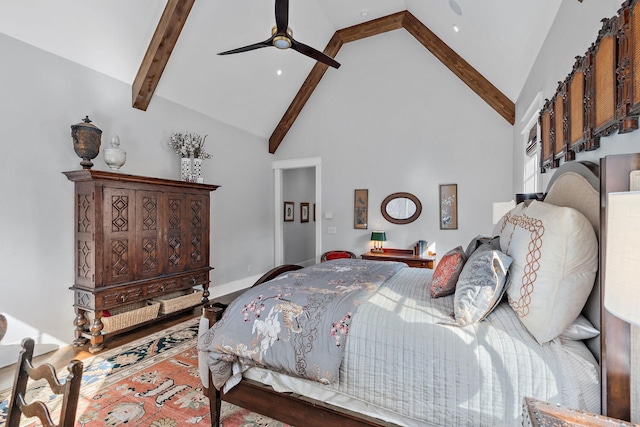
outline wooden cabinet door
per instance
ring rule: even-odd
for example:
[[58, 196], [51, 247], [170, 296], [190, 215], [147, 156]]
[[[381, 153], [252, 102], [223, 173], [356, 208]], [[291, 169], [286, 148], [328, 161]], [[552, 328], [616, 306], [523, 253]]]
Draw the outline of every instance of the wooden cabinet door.
[[104, 188], [102, 209], [103, 223], [103, 246], [104, 266], [102, 284], [106, 286], [128, 282], [135, 279], [135, 268], [134, 259], [136, 239], [135, 232], [135, 190], [121, 188]]
[[187, 268], [188, 270], [207, 267], [209, 263], [209, 195], [204, 195], [186, 194], [186, 224], [188, 233]]
[[188, 235], [187, 228], [186, 197], [183, 193], [165, 192], [163, 196], [161, 204], [162, 208], [161, 211], [164, 225], [165, 235], [162, 241], [162, 249], [161, 254], [163, 266], [163, 274], [170, 274], [179, 273], [186, 270], [188, 245], [187, 243]]
[[162, 274], [162, 260], [160, 256], [161, 237], [161, 231], [163, 228], [160, 212], [161, 199], [162, 193], [155, 191], [146, 191], [138, 190], [136, 193], [136, 230], [135, 263], [136, 279], [141, 279], [152, 278]]
[[96, 202], [95, 198], [94, 187], [92, 183], [76, 183], [75, 206], [75, 257], [76, 261], [75, 276], [75, 285], [87, 288], [91, 288], [96, 286], [96, 281], [100, 287], [102, 268], [102, 259], [101, 255], [96, 254], [96, 234], [100, 234], [102, 230], [96, 221], [98, 215], [97, 211], [102, 209], [101, 205], [96, 208]]

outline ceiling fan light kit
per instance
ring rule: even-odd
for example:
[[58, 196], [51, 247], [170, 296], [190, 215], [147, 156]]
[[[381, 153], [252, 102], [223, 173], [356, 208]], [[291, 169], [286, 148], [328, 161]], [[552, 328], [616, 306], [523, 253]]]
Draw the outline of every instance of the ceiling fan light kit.
[[286, 49], [291, 48], [302, 54], [335, 68], [339, 68], [340, 64], [332, 58], [325, 54], [311, 47], [296, 41], [292, 38], [293, 32], [288, 26], [289, 4], [289, 0], [275, 0], [275, 12], [276, 24], [272, 29], [272, 34], [270, 38], [264, 41], [239, 48], [219, 53], [218, 55], [225, 55], [239, 53], [266, 47], [273, 46], [280, 49]]
[[275, 47], [281, 49], [286, 49], [290, 48], [292, 44], [291, 39], [293, 35], [293, 31], [289, 28], [287, 28], [286, 35], [276, 35], [277, 31], [277, 26], [274, 26], [272, 29], [273, 42], [272, 42]]
[[283, 49], [287, 49], [291, 47], [291, 42], [289, 38], [284, 36], [278, 36], [273, 39], [273, 44], [276, 48]]

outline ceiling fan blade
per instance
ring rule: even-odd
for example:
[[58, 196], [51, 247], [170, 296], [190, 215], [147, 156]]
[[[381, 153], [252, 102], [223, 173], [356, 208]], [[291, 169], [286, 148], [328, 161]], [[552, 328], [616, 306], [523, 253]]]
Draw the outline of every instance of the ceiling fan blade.
[[286, 34], [288, 26], [289, 8], [289, 0], [275, 0], [275, 16], [277, 32], [281, 34]]
[[303, 54], [316, 60], [324, 63], [330, 66], [335, 68], [339, 68], [341, 64], [336, 61], [332, 58], [325, 54], [311, 47], [297, 41], [291, 38], [291, 48]]
[[273, 36], [269, 39], [261, 42], [246, 46], [219, 53], [217, 54], [220, 55], [225, 55], [238, 53], [245, 52], [261, 48], [272, 46], [272, 44]]

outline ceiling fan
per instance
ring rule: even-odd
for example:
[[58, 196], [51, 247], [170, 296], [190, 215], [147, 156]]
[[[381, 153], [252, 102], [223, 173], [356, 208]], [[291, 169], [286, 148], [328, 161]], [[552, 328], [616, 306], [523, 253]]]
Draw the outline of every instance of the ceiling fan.
[[332, 58], [325, 54], [311, 47], [296, 41], [292, 36], [293, 32], [288, 26], [289, 4], [289, 0], [275, 0], [275, 16], [276, 24], [272, 30], [272, 36], [267, 40], [243, 47], [219, 53], [217, 55], [225, 55], [239, 53], [257, 49], [265, 47], [274, 46], [280, 49], [286, 49], [291, 48], [305, 55], [335, 68], [339, 68], [340, 64]]

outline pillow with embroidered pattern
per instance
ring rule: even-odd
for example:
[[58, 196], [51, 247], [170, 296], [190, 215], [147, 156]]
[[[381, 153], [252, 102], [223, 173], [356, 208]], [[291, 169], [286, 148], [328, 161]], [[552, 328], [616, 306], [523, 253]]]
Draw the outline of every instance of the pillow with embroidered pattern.
[[475, 250], [465, 265], [456, 286], [454, 302], [454, 310], [455, 324], [463, 326], [479, 322], [488, 316], [500, 302], [503, 296], [512, 258], [497, 249], [490, 243], [484, 243]]
[[460, 245], [445, 254], [437, 265], [433, 275], [430, 287], [430, 293], [432, 298], [436, 298], [446, 296], [454, 293], [457, 281], [466, 260], [465, 252]]
[[583, 214], [572, 208], [555, 206], [545, 202], [532, 201], [528, 206], [521, 210], [514, 209], [501, 220], [499, 231], [501, 250], [513, 258], [507, 290], [508, 302], [516, 312], [524, 325], [540, 344], [546, 343], [560, 335], [577, 318], [584, 306], [593, 287], [598, 265], [598, 242], [592, 225]]

